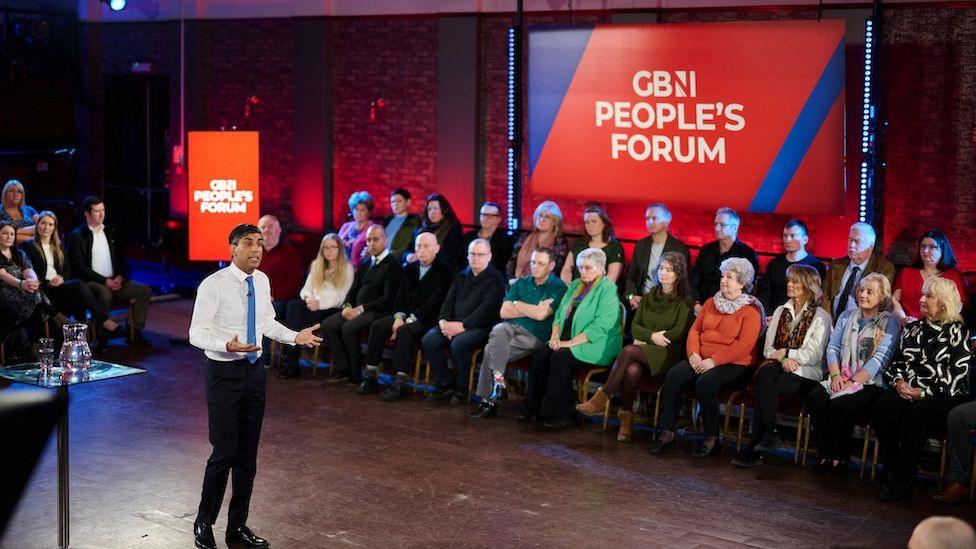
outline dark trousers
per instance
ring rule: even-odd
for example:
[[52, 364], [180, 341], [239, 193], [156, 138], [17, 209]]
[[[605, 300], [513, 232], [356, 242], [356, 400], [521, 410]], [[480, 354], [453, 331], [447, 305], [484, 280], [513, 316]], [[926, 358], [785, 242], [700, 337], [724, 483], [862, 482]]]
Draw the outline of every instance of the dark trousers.
[[877, 398], [885, 391], [881, 388], [869, 384], [856, 393], [831, 399], [827, 389], [818, 384], [812, 391], [807, 400], [806, 407], [811, 416], [812, 423], [821, 459], [831, 459], [841, 461], [850, 460], [850, 441], [854, 426], [857, 422], [869, 417], [870, 410]]
[[89, 311], [99, 326], [107, 320], [108, 310], [98, 306], [91, 290], [86, 283], [78, 279], [65, 280], [65, 281], [57, 287], [46, 285], [43, 290], [50, 300], [55, 311], [73, 317], [78, 321], [84, 322], [86, 315]]
[[949, 459], [948, 479], [952, 481], [968, 485], [971, 479], [972, 467], [970, 458], [972, 451], [972, 446], [970, 442], [971, 431], [976, 428], [976, 401], [971, 401], [957, 406], [950, 411], [947, 421], [947, 434], [949, 445], [948, 451]]
[[[284, 315], [285, 325], [291, 329], [298, 331], [318, 323], [338, 312], [337, 308], [313, 311], [309, 310], [304, 301], [300, 299], [293, 299], [287, 303], [286, 311]], [[298, 362], [301, 348], [298, 346], [282, 345], [282, 355], [281, 372], [286, 373], [300, 373]], [[266, 342], [269, 338], [264, 338]]]
[[[278, 301], [272, 301], [272, 305], [275, 312], [275, 318], [278, 322], [285, 323], [287, 314], [287, 307], [290, 301], [284, 300], [280, 300]], [[270, 352], [271, 346], [271, 339], [267, 337], [263, 337], [261, 342], [262, 352], [261, 360], [265, 367], [270, 367], [272, 359], [273, 358]], [[293, 348], [292, 346], [283, 347], [283, 354], [287, 348]], [[284, 370], [284, 366], [282, 366], [283, 371], [288, 371]]]
[[[420, 321], [402, 325], [398, 330], [394, 348], [393, 371], [407, 373], [415, 356], [414, 353], [418, 344], [429, 328]], [[373, 321], [369, 330], [369, 337], [366, 358], [366, 364], [372, 366], [378, 366], [381, 360], [385, 344], [392, 334], [392, 326], [395, 319], [391, 314]]]
[[778, 405], [781, 399], [799, 393], [808, 393], [817, 382], [802, 377], [784, 370], [780, 361], [771, 360], [762, 364], [757, 375], [755, 390], [755, 406], [749, 447], [753, 448], [761, 442], [764, 436], [774, 433]]
[[575, 357], [570, 349], [563, 349], [553, 352], [548, 346], [533, 354], [528, 387], [526, 393], [524, 407], [526, 412], [533, 414], [544, 420], [557, 422], [571, 420], [576, 399], [572, 384], [577, 372], [583, 367], [596, 367], [596, 365], [581, 361]]
[[928, 433], [934, 429], [941, 431], [945, 425], [949, 413], [961, 400], [942, 396], [934, 396], [915, 401], [901, 398], [895, 390], [888, 390], [878, 398], [872, 410], [871, 425], [879, 440], [881, 460], [892, 479], [904, 483], [910, 482], [916, 475], [918, 462], [921, 456]]
[[251, 364], [246, 360], [223, 362], [208, 359], [205, 366], [206, 394], [208, 409], [209, 435], [213, 450], [205, 470], [201, 500], [196, 521], [200, 523], [213, 524], [218, 516], [226, 486], [228, 474], [232, 474], [232, 493], [228, 513], [228, 530], [245, 524], [256, 470], [258, 447], [265, 406], [265, 370], [259, 363]]
[[343, 319], [340, 313], [336, 313], [323, 321], [320, 332], [330, 351], [336, 375], [348, 375], [353, 382], [361, 378], [362, 356], [360, 339], [363, 332], [369, 329], [370, 324], [379, 316], [377, 312], [365, 312], [350, 320]]
[[125, 280], [119, 290], [114, 292], [102, 283], [88, 282], [87, 285], [91, 292], [99, 309], [96, 313], [96, 318], [107, 318], [112, 304], [113, 297], [117, 296], [134, 300], [133, 307], [133, 316], [130, 321], [135, 329], [140, 331], [144, 329], [148, 313], [148, 309], [152, 292], [151, 288], [145, 284], [131, 280]]
[[688, 361], [684, 359], [668, 371], [661, 391], [662, 397], [662, 407], [661, 426], [663, 430], [674, 431], [682, 404], [682, 393], [694, 386], [696, 398], [700, 404], [705, 436], [716, 437], [719, 433], [719, 405], [717, 396], [722, 387], [740, 378], [749, 370], [747, 367], [733, 364], [719, 365], [699, 375], [695, 373]]
[[[485, 345], [488, 339], [488, 331], [481, 329], [469, 329], [451, 339], [444, 336], [440, 331], [439, 327], [434, 326], [424, 335], [421, 341], [424, 359], [429, 360], [439, 386], [444, 387], [454, 387], [456, 391], [465, 393], [467, 389], [472, 357], [475, 350]], [[445, 352], [449, 352], [454, 371], [453, 377], [449, 369]]]

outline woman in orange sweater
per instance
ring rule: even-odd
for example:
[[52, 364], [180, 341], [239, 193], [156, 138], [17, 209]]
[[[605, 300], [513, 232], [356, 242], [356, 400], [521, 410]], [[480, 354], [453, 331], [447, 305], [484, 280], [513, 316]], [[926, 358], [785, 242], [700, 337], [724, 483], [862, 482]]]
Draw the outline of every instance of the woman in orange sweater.
[[745, 374], [757, 355], [756, 343], [762, 330], [765, 313], [760, 302], [747, 292], [752, 288], [755, 272], [751, 262], [741, 258], [729, 258], [721, 263], [720, 291], [706, 301], [695, 320], [687, 339], [688, 359], [678, 363], [668, 371], [661, 393], [662, 403], [662, 430], [650, 449], [651, 454], [659, 454], [675, 441], [675, 431], [684, 389], [694, 386], [697, 399], [701, 406], [705, 438], [693, 451], [692, 456], [698, 458], [710, 457], [718, 454], [719, 408], [717, 395], [723, 386], [736, 380]]

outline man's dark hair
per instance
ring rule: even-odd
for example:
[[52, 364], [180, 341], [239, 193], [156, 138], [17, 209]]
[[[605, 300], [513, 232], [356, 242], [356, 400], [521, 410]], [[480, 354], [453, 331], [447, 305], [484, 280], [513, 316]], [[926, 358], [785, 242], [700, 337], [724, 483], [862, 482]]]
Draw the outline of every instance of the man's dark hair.
[[231, 232], [229, 236], [229, 243], [236, 246], [244, 236], [257, 233], [260, 234], [258, 227], [252, 224], [239, 224]]
[[401, 187], [397, 187], [391, 191], [390, 195], [391, 199], [394, 195], [400, 195], [406, 200], [411, 200], [411, 195], [409, 191]]
[[482, 207], [487, 206], [493, 207], [497, 209], [500, 215], [502, 213], [502, 209], [500, 205], [494, 202], [490, 201], [485, 201], [482, 205]]
[[788, 220], [784, 226], [784, 231], [796, 227], [802, 230], [804, 236], [809, 236], [808, 230], [806, 224], [801, 220], [796, 218]]
[[96, 205], [104, 203], [104, 202], [99, 196], [89, 195], [83, 199], [82, 204], [82, 211], [85, 213], [90, 213], [93, 207]]

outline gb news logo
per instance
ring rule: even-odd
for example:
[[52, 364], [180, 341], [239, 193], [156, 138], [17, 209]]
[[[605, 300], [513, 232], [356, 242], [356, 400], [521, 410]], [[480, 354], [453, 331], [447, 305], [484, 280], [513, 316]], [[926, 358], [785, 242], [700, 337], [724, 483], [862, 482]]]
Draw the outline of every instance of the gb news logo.
[[194, 191], [193, 200], [198, 205], [200, 213], [243, 213], [248, 213], [248, 204], [254, 201], [253, 191], [238, 189], [238, 183], [236, 179], [212, 179], [209, 183], [209, 189]]

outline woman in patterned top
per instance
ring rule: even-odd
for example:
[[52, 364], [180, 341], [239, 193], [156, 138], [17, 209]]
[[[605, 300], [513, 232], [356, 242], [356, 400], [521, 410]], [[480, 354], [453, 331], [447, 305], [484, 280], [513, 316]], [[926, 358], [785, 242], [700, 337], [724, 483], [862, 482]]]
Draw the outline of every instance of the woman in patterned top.
[[971, 354], [968, 331], [963, 324], [961, 316], [962, 303], [957, 287], [952, 280], [934, 277], [926, 282], [918, 305], [923, 318], [909, 324], [902, 333], [899, 346], [884, 376], [890, 388], [876, 403], [872, 416], [872, 427], [878, 436], [885, 471], [888, 477], [879, 497], [886, 502], [910, 497], [910, 486], [930, 427], [945, 425], [949, 411], [969, 396], [969, 373]]

